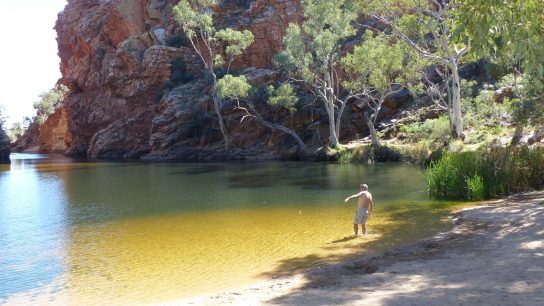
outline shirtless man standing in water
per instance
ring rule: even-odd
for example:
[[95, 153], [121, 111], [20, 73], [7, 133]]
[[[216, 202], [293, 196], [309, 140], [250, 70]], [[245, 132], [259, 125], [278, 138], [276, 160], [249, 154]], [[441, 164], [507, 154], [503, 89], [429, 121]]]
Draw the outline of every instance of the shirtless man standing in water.
[[345, 203], [352, 199], [358, 198], [358, 207], [355, 215], [354, 224], [354, 231], [355, 235], [358, 235], [358, 224], [361, 224], [362, 228], [362, 234], [366, 234], [366, 222], [372, 211], [373, 207], [372, 195], [368, 190], [368, 186], [365, 184], [360, 184], [360, 192], [349, 197], [345, 199]]

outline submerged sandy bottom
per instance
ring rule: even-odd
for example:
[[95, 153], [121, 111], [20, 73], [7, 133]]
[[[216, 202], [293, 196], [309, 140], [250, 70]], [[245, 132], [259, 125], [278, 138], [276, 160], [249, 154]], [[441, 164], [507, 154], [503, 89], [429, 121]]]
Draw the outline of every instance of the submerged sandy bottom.
[[172, 302], [171, 305], [222, 305], [226, 304], [247, 305], [275, 304], [282, 305], [487, 305], [544, 305], [544, 192], [513, 197], [483, 206], [466, 209], [452, 215], [456, 224], [453, 230], [424, 241], [399, 247], [378, 256], [364, 256], [342, 263], [322, 266], [307, 272], [288, 277], [262, 282], [242, 290]]
[[352, 236], [353, 205], [330, 207], [300, 208], [239, 209], [231, 211], [222, 211], [120, 220], [110, 223], [77, 226], [69, 234], [70, 239], [62, 252], [67, 252], [68, 273], [64, 273], [44, 287], [12, 296], [5, 302], [10, 303], [92, 305], [106, 302], [110, 305], [143, 304], [160, 304], [165, 301], [240, 288], [259, 281], [294, 274], [322, 264], [337, 262], [363, 254], [388, 248], [392, 245], [420, 239], [449, 226], [442, 218], [447, 215], [445, 208], [433, 209], [419, 203], [404, 203], [391, 212], [377, 210], [369, 224], [370, 234], [363, 238]]
[[[356, 256], [378, 252], [400, 244], [419, 240], [449, 229], [451, 225], [446, 218], [452, 203], [430, 201], [425, 194], [425, 177], [422, 169], [402, 164], [387, 164], [370, 166], [317, 163], [150, 164], [132, 163], [81, 163], [54, 157], [29, 155], [15, 158], [8, 170], [0, 173], [0, 303], [34, 305], [146, 305], [240, 289], [261, 281], [301, 273], [317, 266], [346, 261]], [[355, 202], [344, 204], [343, 198], [356, 191], [357, 184], [362, 178], [369, 183], [376, 200], [376, 208], [369, 224], [371, 236], [356, 238], [351, 236]]]

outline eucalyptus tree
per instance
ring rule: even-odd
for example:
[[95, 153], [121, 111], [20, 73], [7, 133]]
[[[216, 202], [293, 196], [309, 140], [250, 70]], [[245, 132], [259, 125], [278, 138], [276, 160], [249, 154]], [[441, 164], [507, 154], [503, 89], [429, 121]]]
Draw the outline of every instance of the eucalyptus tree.
[[291, 74], [291, 79], [303, 83], [316, 98], [322, 102], [328, 117], [329, 145], [335, 147], [339, 145], [339, 138], [342, 114], [349, 99], [353, 97], [354, 93], [345, 90], [342, 86], [339, 72], [341, 60], [343, 56], [342, 45], [345, 40], [355, 35], [356, 31], [352, 24], [357, 17], [356, 11], [352, 5], [352, 1], [340, 0], [303, 0], [302, 5], [305, 21], [301, 24], [289, 24], [283, 41], [285, 50], [276, 57]]
[[379, 142], [375, 128], [379, 113], [386, 98], [401, 91], [413, 86], [421, 80], [420, 75], [421, 67], [426, 65], [426, 62], [421, 60], [417, 53], [404, 44], [400, 43], [394, 38], [379, 34], [375, 34], [371, 31], [366, 31], [363, 43], [355, 46], [353, 52], [345, 57], [342, 63], [347, 76], [343, 84], [345, 88], [354, 92], [361, 92], [361, 98], [364, 98], [370, 114], [364, 113], [373, 144], [377, 146]]
[[457, 0], [461, 3], [458, 18], [464, 32], [472, 38], [474, 54], [489, 56], [505, 64], [511, 68], [515, 78], [519, 77], [521, 81], [514, 80], [516, 99], [514, 105], [514, 117], [516, 121], [516, 132], [512, 140], [514, 144], [521, 138], [524, 124], [532, 124], [537, 127], [531, 141], [540, 141], [544, 136], [544, 16], [544, 6], [541, 0], [514, 0], [510, 1], [496, 0], [481, 1], [477, 0]]
[[[302, 154], [306, 155], [308, 151], [305, 144], [294, 130], [278, 123], [266, 120], [257, 109], [254, 103], [248, 97], [252, 87], [245, 76], [238, 76], [227, 75], [218, 81], [218, 95], [223, 99], [233, 99], [236, 103], [236, 109], [242, 111], [244, 115], [241, 120], [241, 123], [248, 118], [252, 118], [257, 122], [267, 128], [278, 130], [291, 136], [297, 143]], [[277, 108], [285, 108], [291, 115], [297, 111], [296, 107], [298, 100], [293, 88], [289, 83], [283, 83], [277, 89], [271, 85], [267, 88], [268, 101], [267, 102], [270, 107]]]
[[9, 131], [9, 137], [12, 143], [16, 141], [21, 137], [23, 136], [25, 131], [22, 126], [21, 123], [17, 122], [14, 122], [10, 128]]
[[460, 1], [442, 0], [360, 0], [362, 10], [373, 17], [387, 27], [386, 31], [403, 41], [414, 50], [418, 52], [420, 56], [443, 68], [437, 71], [442, 71], [446, 92], [445, 98], [436, 100], [440, 106], [447, 110], [453, 137], [460, 138], [463, 134], [463, 126], [461, 108], [461, 94], [459, 68], [463, 56], [470, 50], [472, 39], [464, 32], [458, 29], [464, 25], [459, 24]]
[[241, 55], [253, 42], [253, 34], [247, 30], [240, 31], [229, 28], [223, 29], [217, 29], [213, 18], [214, 10], [218, 3], [218, 0], [181, 0], [173, 9], [173, 18], [182, 28], [184, 32], [201, 61], [207, 74], [211, 78], [212, 86], [211, 92], [215, 110], [225, 145], [225, 150], [228, 156], [230, 141], [228, 131], [223, 117], [221, 113], [222, 100], [218, 93], [218, 78], [217, 69], [226, 67], [226, 73], [229, 73], [231, 65], [235, 58]]

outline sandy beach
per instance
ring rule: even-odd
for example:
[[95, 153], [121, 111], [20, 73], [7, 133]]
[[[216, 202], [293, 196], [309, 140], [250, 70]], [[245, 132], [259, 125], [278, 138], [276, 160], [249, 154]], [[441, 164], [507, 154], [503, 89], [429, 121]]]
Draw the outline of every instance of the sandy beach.
[[381, 255], [365, 256], [346, 262], [320, 267], [304, 273], [262, 282], [242, 290], [178, 301], [170, 305], [388, 305], [544, 305], [544, 192], [511, 196], [503, 200], [485, 203], [481, 206], [466, 209], [450, 214], [455, 226], [451, 231], [439, 234], [429, 239], [395, 248]]

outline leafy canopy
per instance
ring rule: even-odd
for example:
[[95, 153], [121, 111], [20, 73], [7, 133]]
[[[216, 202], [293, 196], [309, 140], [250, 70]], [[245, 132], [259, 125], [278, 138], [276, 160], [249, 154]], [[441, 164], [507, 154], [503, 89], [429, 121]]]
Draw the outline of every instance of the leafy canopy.
[[244, 76], [235, 76], [228, 74], [219, 80], [218, 79], [217, 87], [217, 91], [219, 96], [223, 99], [228, 98], [237, 99], [246, 98], [250, 92], [251, 86], [248, 82], [247, 78]]
[[67, 87], [63, 85], [57, 85], [51, 90], [43, 93], [39, 95], [40, 100], [34, 102], [33, 106], [37, 111], [37, 119], [36, 119], [39, 124], [43, 124], [46, 120], [50, 114], [54, 113], [62, 104], [66, 95], [70, 91]]
[[274, 88], [274, 86], [270, 85], [268, 86], [267, 91], [269, 97], [268, 100], [268, 104], [274, 107], [282, 107], [287, 109], [291, 113], [295, 113], [297, 110], [296, 106], [298, 102], [298, 98], [295, 93], [293, 87], [288, 83], [282, 83], [278, 88]]
[[492, 55], [506, 59], [512, 64], [520, 64], [524, 71], [533, 81], [535, 86], [541, 90], [544, 89], [544, 38], [544, 6], [541, 0], [512, 0], [508, 1], [500, 0], [458, 0], [460, 7], [458, 14], [458, 29], [473, 38], [473, 49], [479, 56]]
[[353, 52], [345, 57], [342, 61], [343, 68], [349, 76], [344, 83], [345, 88], [355, 91], [360, 91], [360, 89], [368, 89], [381, 95], [388, 94], [393, 90], [392, 87], [396, 85], [405, 86], [419, 81], [421, 68], [425, 66], [426, 62], [421, 59], [413, 49], [401, 42], [397, 42], [394, 38], [384, 36], [379, 34], [375, 35], [370, 31], [365, 32], [365, 39], [363, 43], [355, 47]]
[[14, 122], [9, 130], [8, 136], [9, 136], [11, 142], [15, 142], [16, 141], [22, 136], [23, 136], [25, 131], [24, 130], [21, 124], [22, 123], [16, 122], [15, 123]]
[[351, 23], [357, 16], [356, 12], [350, 4], [350, 1], [340, 0], [336, 1], [322, 0], [302, 0], [303, 5], [305, 20], [302, 26], [295, 24], [290, 24], [287, 29], [284, 39], [284, 44], [285, 48], [280, 57], [302, 77], [311, 82], [316, 76], [335, 64], [339, 60], [341, 44], [342, 40], [347, 38], [353, 36], [356, 32]]
[[213, 12], [212, 8], [217, 5], [217, 0], [181, 0], [173, 9], [173, 18], [182, 26], [183, 30], [189, 39], [195, 39], [198, 32], [201, 33], [210, 39], [215, 30], [213, 24]]
[[226, 42], [227, 45], [225, 49], [225, 52], [228, 57], [234, 57], [238, 56], [242, 54], [243, 50], [247, 49], [253, 42], [254, 38], [252, 32], [247, 30], [241, 31], [234, 30], [230, 28], [229, 28], [218, 31], [215, 36], [216, 38]]
[[195, 51], [197, 51], [207, 69], [211, 70], [215, 67], [223, 67], [226, 62], [222, 55], [216, 49], [219, 47], [225, 47], [224, 52], [228, 58], [229, 69], [234, 58], [238, 56], [253, 43], [254, 39], [252, 32], [247, 30], [242, 31], [234, 30], [230, 28], [219, 30], [215, 28], [213, 20], [214, 8], [218, 2], [214, 0], [181, 0], [173, 9], [173, 17], [176, 22], [182, 26], [184, 32], [191, 42]]

